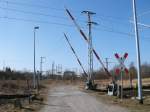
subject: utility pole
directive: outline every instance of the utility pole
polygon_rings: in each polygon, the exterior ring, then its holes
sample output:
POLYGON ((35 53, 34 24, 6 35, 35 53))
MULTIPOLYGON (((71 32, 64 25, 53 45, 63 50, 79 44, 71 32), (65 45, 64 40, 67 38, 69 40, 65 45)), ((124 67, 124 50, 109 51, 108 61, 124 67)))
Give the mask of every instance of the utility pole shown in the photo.
POLYGON ((34 49, 34 70, 33 81, 33 86, 35 90, 36 86, 36 67, 35 66, 36 62, 35 61, 36 61, 35 59, 36 55, 35 57, 36 53, 35 47, 36 47, 35 41, 36 39, 35 40, 36 35, 35 34, 37 29, 39 29, 39 27, 37 26, 35 27, 34 28, 34 47, 33 45, 34 49))
POLYGON ((62 65, 60 64, 58 64, 58 69, 57 73, 60 75, 62 72, 62 65))
MULTIPOLYGON (((112 58, 110 58, 105 58, 106 68, 109 72, 109 65, 116 62, 108 61, 112 58)), ((113 73, 112 76, 112 83, 115 79, 115 77, 113 73)))
POLYGON ((44 57, 40 57, 41 61, 40 59, 40 73, 39 80, 43 79, 42 78, 42 75, 43 71, 42 70, 44 61, 42 60, 46 58, 44 57))
POLYGON ((56 80, 58 80, 59 70, 59 65, 56 65, 56 80))
POLYGON ((60 66, 60 74, 63 80, 63 72, 62 63, 60 66))
MULTIPOLYGON (((70 18, 76 27, 79 32, 83 38, 87 43, 88 44, 89 44, 89 40, 85 33, 83 31, 80 27, 80 26, 76 21, 76 20, 69 10, 67 8, 66 11, 67 14, 70 18)), ((105 66, 97 52, 96 52, 94 48, 93 49, 92 47, 93 53, 98 61, 102 66, 103 69, 110 78, 111 76, 111 75, 109 71, 105 68, 105 66)))
POLYGON ((113 63, 117 63, 113 61, 108 61, 112 59, 110 58, 105 58, 105 62, 103 62, 107 64, 105 65, 107 70, 109 71, 109 65, 113 63))
POLYGON ((81 13, 87 14, 88 18, 88 22, 89 32, 89 37, 88 41, 89 39, 88 50, 88 79, 89 83, 91 80, 93 84, 94 83, 93 76, 92 78, 93 72, 93 52, 92 37, 92 30, 91 32, 92 25, 97 25, 97 23, 96 22, 92 22, 91 19, 91 15, 97 14, 90 11, 84 11, 81 13))
POLYGON ((133 10, 134 24, 135 35, 136 45, 137 59, 137 68, 138 82, 138 93, 139 103, 142 104, 143 104, 142 90, 142 86, 141 73, 141 66, 140 53, 140 49, 139 38, 138 27, 137 23, 138 25, 137 21, 136 6, 136 2, 137 1, 133 0, 133 10))
POLYGON ((54 72, 55 62, 53 62, 52 65, 52 80, 54 77, 54 72))
POLYGON ((62 65, 60 65, 60 70, 62 76, 62 65))
POLYGON ((3 61, 3 71, 7 70, 6 69, 6 64, 4 59, 3 61))
POLYGON ((58 73, 58 65, 56 65, 56 76, 58 73))
POLYGON ((106 67, 108 71, 109 69, 109 64, 108 59, 110 58, 105 58, 106 62, 106 67))

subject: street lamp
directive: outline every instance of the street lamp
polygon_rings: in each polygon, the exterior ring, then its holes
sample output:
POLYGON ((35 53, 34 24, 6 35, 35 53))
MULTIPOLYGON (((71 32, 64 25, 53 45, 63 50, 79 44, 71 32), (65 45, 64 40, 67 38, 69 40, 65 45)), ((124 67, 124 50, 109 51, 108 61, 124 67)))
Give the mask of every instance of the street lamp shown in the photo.
POLYGON ((37 26, 35 27, 34 28, 34 71, 33 80, 33 84, 34 90, 36 88, 36 84, 34 83, 36 83, 35 78, 36 80, 36 74, 35 61, 35 37, 36 35, 35 34, 37 29, 39 29, 39 27, 37 26))

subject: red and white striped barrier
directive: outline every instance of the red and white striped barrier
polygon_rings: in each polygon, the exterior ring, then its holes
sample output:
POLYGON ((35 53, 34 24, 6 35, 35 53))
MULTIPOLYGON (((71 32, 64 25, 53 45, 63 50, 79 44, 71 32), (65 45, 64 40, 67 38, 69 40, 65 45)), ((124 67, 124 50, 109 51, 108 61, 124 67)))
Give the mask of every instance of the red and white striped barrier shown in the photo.
MULTIPOLYGON (((69 16, 75 25, 82 36, 87 43, 90 44, 88 37, 87 37, 80 27, 77 23, 75 19, 72 15, 68 9, 66 9, 66 11, 69 16)), ((102 67, 107 74, 108 76, 112 76, 111 75, 105 66, 97 53, 93 47, 92 50, 95 56, 99 62, 102 66, 102 67)))
POLYGON ((88 76, 80 60, 72 46, 66 34, 64 32, 64 36, 71 49, 77 60, 77 61, 81 67, 83 71, 85 76, 88 77, 88 76))

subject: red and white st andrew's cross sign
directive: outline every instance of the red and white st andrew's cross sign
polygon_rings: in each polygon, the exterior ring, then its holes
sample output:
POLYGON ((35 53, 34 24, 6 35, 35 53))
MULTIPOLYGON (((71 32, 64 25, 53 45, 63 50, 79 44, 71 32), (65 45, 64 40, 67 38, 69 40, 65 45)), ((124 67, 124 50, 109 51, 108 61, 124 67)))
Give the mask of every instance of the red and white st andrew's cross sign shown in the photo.
POLYGON ((116 70, 116 74, 120 74, 121 71, 125 71, 126 74, 130 73, 129 72, 125 65, 124 64, 125 59, 128 57, 128 53, 125 53, 123 57, 121 57, 116 53, 115 52, 115 56, 119 63, 119 66, 116 70))

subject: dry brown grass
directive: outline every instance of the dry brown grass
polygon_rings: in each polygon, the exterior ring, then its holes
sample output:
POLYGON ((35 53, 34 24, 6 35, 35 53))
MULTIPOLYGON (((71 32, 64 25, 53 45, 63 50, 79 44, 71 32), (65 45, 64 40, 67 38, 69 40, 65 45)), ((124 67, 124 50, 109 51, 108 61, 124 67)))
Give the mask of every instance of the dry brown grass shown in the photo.
MULTIPOLYGON (((36 100, 31 102, 29 105, 28 100, 28 99, 21 100, 23 105, 22 104, 23 108, 20 109, 15 107, 14 106, 13 100, 6 100, 5 98, 5 103, 2 103, 2 101, 0 98, 0 112, 30 112, 37 111, 35 112, 39 111, 42 107, 41 102, 40 100, 36 100)), ((9 93, 14 94, 18 92, 20 93, 24 91, 24 90, 28 88, 27 86, 27 82, 24 80, 18 80, 20 81, 16 80, 11 80, 7 81, 9 80, 1 82, 0 83, 1 90, 2 92, 0 93, 11 94, 9 93), (2 86, 3 88, 5 90, 2 90, 2 86), (15 88, 12 88, 13 87, 15 88), (15 91, 17 92, 14 92, 15 91)), ((41 87, 41 88, 39 92, 40 94, 36 97, 40 98, 42 98, 45 100, 41 101, 44 102, 47 100, 48 90, 50 89, 53 82, 50 80, 44 80, 40 82, 42 86, 41 87)), ((31 82, 33 81, 29 81, 30 85, 32 84, 31 82)))
MULTIPOLYGON (((95 80, 95 83, 101 86, 105 86, 106 87, 109 83, 110 85, 111 80, 95 80)), ((150 85, 150 78, 145 78, 143 79, 142 80, 142 85, 150 85)), ((124 87, 130 87, 130 81, 128 80, 123 80, 124 87)), ((137 83, 137 79, 135 79, 132 81, 132 85, 135 87, 137 83)), ((117 83, 121 84, 121 81, 117 81, 117 83)))
MULTIPOLYGON (((28 88, 27 81, 25 80, 1 80, 0 83, 0 94, 11 94, 9 95, 14 94, 23 94, 28 88)), ((32 82, 30 80, 29 83, 30 89, 31 87, 32 82)))
MULTIPOLYGON (((118 105, 123 107, 129 109, 130 112, 150 112, 150 94, 145 96, 144 99, 144 103, 143 105, 139 104, 139 101, 135 99, 131 99, 129 98, 125 99, 125 97, 122 102, 118 97, 114 96, 108 96, 107 93, 101 92, 89 91, 91 92, 87 91, 85 91, 92 95, 96 97, 101 101, 107 104, 108 103, 114 105, 118 105)), ((108 80, 96 80, 95 83, 97 83, 99 85, 104 87, 108 85, 111 82, 108 80)), ((143 80, 142 78, 142 83, 144 86, 149 85, 150 85, 150 78, 144 78, 143 80)), ((130 87, 130 81, 128 80, 124 80, 124 86, 126 87, 130 87)), ((137 83, 137 79, 134 79, 132 85, 133 83, 134 88, 135 87, 137 83)))

